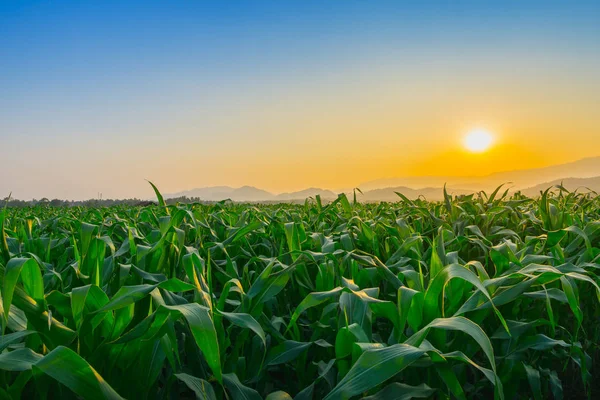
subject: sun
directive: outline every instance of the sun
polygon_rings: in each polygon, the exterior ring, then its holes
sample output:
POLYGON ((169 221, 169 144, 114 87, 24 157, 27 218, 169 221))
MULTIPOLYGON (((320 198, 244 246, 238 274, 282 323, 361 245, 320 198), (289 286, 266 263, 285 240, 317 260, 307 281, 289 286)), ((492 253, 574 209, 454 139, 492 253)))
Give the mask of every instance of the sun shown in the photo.
POLYGON ((485 151, 489 149, 492 145, 494 141, 494 137, 492 133, 484 129, 474 129, 467 133, 464 139, 463 143, 465 148, 470 151, 476 153, 480 153, 485 151))

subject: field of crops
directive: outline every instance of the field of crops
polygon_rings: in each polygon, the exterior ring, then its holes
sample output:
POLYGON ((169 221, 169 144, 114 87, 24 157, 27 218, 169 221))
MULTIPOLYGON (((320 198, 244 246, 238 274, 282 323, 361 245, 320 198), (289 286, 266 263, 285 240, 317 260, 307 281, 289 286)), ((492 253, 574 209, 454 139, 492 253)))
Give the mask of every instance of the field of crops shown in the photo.
POLYGON ((600 337, 598 272, 600 248, 600 198, 561 191, 534 199, 498 192, 455 198, 435 203, 398 197, 398 203, 360 204, 342 195, 334 203, 324 204, 317 198, 302 205, 192 204, 166 206, 157 191, 159 204, 144 207, 118 206, 106 208, 60 207, 5 208, 1 217, 0 261, 2 333, 0 340, 0 399, 38 398, 135 399, 367 399, 454 398, 510 399, 575 398, 599 396, 595 368, 600 337))

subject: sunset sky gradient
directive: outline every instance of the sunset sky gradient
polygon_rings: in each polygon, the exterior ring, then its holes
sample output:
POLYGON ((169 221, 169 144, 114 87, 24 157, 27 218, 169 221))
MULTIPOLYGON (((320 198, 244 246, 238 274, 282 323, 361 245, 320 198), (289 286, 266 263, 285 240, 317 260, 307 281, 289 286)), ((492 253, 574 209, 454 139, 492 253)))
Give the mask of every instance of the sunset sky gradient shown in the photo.
POLYGON ((492 172, 550 165, 600 154, 600 2, 409 2, 290 2, 102 1, 47 1, 4 1, 0 3, 0 143, 2 151, 0 198, 12 191, 15 198, 91 198, 102 192, 104 197, 152 196, 145 179, 151 179, 165 192, 215 185, 251 185, 277 192, 313 187, 346 188, 377 178, 423 175, 484 175, 492 172), (487 152, 472 154, 462 148, 463 135, 477 126, 495 133, 495 145, 487 152))

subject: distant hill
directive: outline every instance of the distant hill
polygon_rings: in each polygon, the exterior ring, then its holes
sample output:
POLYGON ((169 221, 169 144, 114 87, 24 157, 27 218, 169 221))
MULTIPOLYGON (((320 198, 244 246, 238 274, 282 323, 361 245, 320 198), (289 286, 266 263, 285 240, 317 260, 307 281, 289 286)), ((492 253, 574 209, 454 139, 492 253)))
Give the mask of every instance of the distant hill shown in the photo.
MULTIPOLYGON (((406 187, 392 187, 367 191, 363 191, 364 195, 356 197, 362 201, 387 201, 391 202, 398 201, 399 197, 395 192, 399 192, 411 199, 415 199, 421 196, 428 200, 434 201, 443 199, 443 187, 430 187, 419 189, 414 189, 406 187)), ((522 193, 531 197, 539 196, 541 191, 561 185, 570 191, 576 191, 585 193, 592 191, 600 194, 600 176, 586 178, 574 178, 558 179, 546 182, 530 187, 521 190, 522 193)), ((475 190, 469 189, 447 188, 447 192, 452 195, 467 195, 475 192, 475 190)))
POLYGON ((322 199, 335 199, 337 196, 337 194, 330 190, 326 190, 318 188, 310 188, 304 190, 295 192, 287 193, 282 193, 278 195, 274 196, 274 200, 282 201, 291 200, 305 199, 311 197, 315 197, 317 194, 321 196, 322 199))
MULTIPOLYGON (((530 196, 537 196, 540 191, 563 182, 566 188, 570 190, 587 187, 600 193, 600 157, 592 157, 569 163, 541 168, 501 172, 482 177, 447 177, 441 176, 380 179, 364 183, 358 186, 364 194, 357 193, 357 199, 361 201, 397 201, 398 197, 395 192, 399 192, 412 200, 422 196, 429 200, 443 200, 443 188, 446 183, 448 193, 455 195, 468 194, 483 190, 489 192, 505 182, 512 191, 519 190, 530 196)), ((192 197, 207 201, 218 201, 228 199, 240 202, 293 202, 320 195, 323 200, 331 200, 337 198, 337 192, 330 190, 313 187, 299 191, 274 194, 262 189, 250 186, 235 188, 227 186, 213 186, 164 195, 165 198, 192 197)), ((352 190, 344 190, 347 194, 352 195, 352 190)))
POLYGON ((591 191, 598 193, 600 193, 600 176, 589 178, 574 178, 560 179, 544 183, 522 190, 522 193, 528 196, 536 196, 546 189, 557 185, 561 185, 570 191, 576 191, 584 193, 591 191))
MULTIPOLYGON (((357 199, 361 201, 373 202, 376 201, 383 201, 392 202, 399 201, 400 199, 396 192, 400 193, 412 200, 416 199, 422 196, 426 199, 434 201, 443 199, 443 188, 439 187, 435 188, 433 187, 418 189, 414 189, 406 187, 391 187, 363 192, 363 196, 357 193, 357 199)), ((457 189, 447 189, 449 194, 455 195, 470 194, 474 192, 473 190, 457 189)))
POLYGON ((592 178, 597 177, 600 173, 600 157, 592 157, 579 160, 574 162, 546 167, 526 170, 511 171, 492 174, 486 177, 483 181, 492 186, 495 186, 505 182, 512 182, 518 188, 526 188, 546 182, 558 181, 567 178, 571 179, 576 178, 592 178))
POLYGON ((515 189, 525 189, 539 184, 543 182, 550 182, 567 177, 578 178, 591 178, 597 176, 600 172, 600 157, 591 157, 568 163, 539 168, 501 172, 481 177, 460 177, 438 176, 412 177, 404 177, 380 179, 366 182, 358 185, 363 191, 391 187, 398 187, 402 186, 415 189, 434 187, 442 187, 446 184, 451 188, 459 188, 471 190, 491 190, 503 183, 509 183, 515 189))
MULTIPOLYGON (((201 188, 165 195, 165 199, 181 197, 197 197, 205 201, 218 201, 228 199, 240 202, 290 202, 302 200, 320 195, 323 200, 333 200, 338 197, 335 192, 318 188, 311 188, 295 192, 283 193, 276 195, 258 188, 247 186, 239 188, 235 188, 221 186, 213 187, 201 188)), ((438 188, 432 187, 420 189, 414 189, 406 187, 391 187, 369 191, 357 192, 357 200, 370 202, 379 201, 386 201, 391 202, 398 201, 400 197, 394 192, 399 192, 411 199, 415 199, 422 196, 429 200, 439 200, 443 199, 443 187, 438 188)), ((448 193, 455 195, 473 193, 474 190, 449 188, 448 193)))
POLYGON ((303 200, 309 197, 313 197, 318 194, 324 199, 335 199, 338 195, 331 191, 318 188, 311 188, 300 191, 294 192, 283 193, 276 195, 264 190, 255 187, 245 186, 238 188, 234 188, 226 186, 217 186, 211 187, 200 188, 164 195, 165 198, 190 197, 196 197, 206 201, 218 201, 228 199, 235 201, 247 201, 251 202, 270 201, 282 201, 303 200))
POLYGON ((228 199, 235 201, 267 201, 273 199, 274 195, 264 190, 249 186, 245 186, 238 188, 234 188, 226 186, 216 186, 212 187, 198 188, 171 194, 166 194, 164 198, 189 197, 197 197, 202 200, 211 201, 218 201, 228 199))
POLYGON ((362 183, 358 186, 363 192, 376 190, 380 189, 397 188, 403 187, 409 189, 425 189, 437 187, 443 187, 445 183, 451 186, 458 185, 464 182, 464 183, 468 184, 476 178, 463 178, 444 176, 419 176, 417 177, 407 177, 387 178, 379 179, 362 183))

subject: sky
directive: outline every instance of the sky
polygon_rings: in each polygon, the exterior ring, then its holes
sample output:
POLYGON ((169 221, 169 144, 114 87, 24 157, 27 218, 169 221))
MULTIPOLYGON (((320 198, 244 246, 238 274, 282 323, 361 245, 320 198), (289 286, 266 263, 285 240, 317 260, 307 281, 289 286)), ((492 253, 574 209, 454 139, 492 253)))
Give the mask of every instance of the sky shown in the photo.
POLYGON ((256 186, 276 193, 314 187, 345 188, 378 178, 433 175, 468 176, 557 164, 600 154, 600 2, 504 1, 500 2, 234 1, 22 1, 0 1, 0 197, 72 199, 146 197, 153 195, 146 179, 153 181, 165 193, 213 185, 256 186), (463 147, 463 137, 475 127, 492 133, 495 142, 489 150, 474 154, 463 147))

